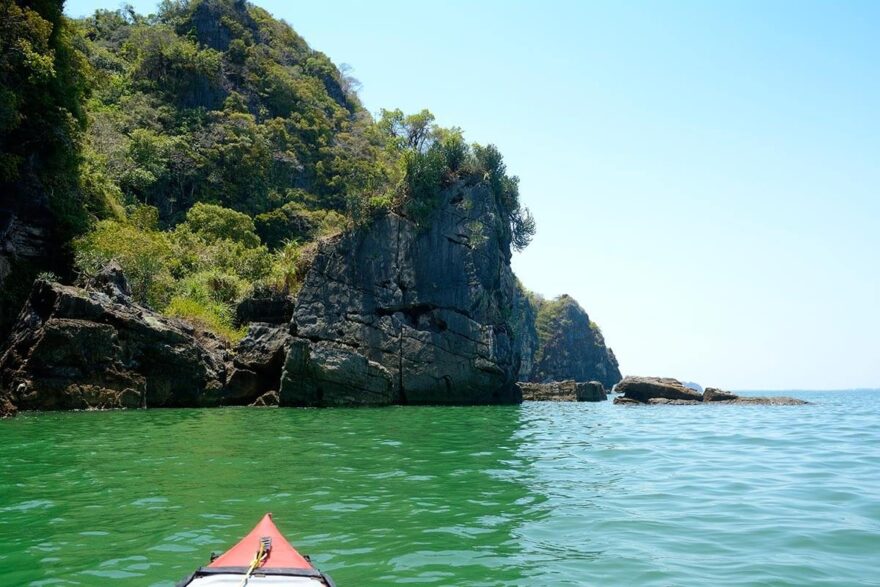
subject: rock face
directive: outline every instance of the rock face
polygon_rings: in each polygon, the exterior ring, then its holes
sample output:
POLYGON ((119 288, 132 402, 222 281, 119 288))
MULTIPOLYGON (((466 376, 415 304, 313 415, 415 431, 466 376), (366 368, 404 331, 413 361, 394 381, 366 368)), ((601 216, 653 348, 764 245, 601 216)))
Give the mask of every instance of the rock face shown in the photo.
POLYGON ((227 384, 222 394, 222 403, 226 405, 242 405, 249 404, 269 393, 277 393, 285 358, 290 341, 287 325, 280 326, 264 323, 251 323, 246 336, 235 349, 227 384))
POLYGON ((269 292, 258 292, 241 301, 236 308, 236 323, 241 324, 249 324, 255 322, 259 322, 278 325, 283 324, 288 325, 292 317, 294 304, 292 298, 286 295, 276 294, 269 292))
POLYGON ((320 244, 296 302, 291 327, 293 338, 284 366, 280 395, 282 405, 511 403, 520 401, 520 391, 514 384, 521 359, 509 321, 516 290, 510 266, 510 244, 508 227, 498 204, 487 185, 455 185, 442 192, 431 222, 425 227, 406 217, 390 213, 357 230, 320 244))
POLYGON ((221 400, 229 355, 225 344, 210 334, 197 332, 185 322, 161 316, 132 302, 128 295, 128 287, 118 267, 109 267, 92 285, 95 289, 86 290, 41 280, 36 282, 14 328, 8 345, 0 358, 0 387, 19 409, 81 409, 98 408, 217 405, 221 400))
POLYGON ((60 271, 64 264, 59 255, 51 255, 52 249, 60 250, 55 233, 55 221, 53 215, 49 212, 45 194, 19 186, 14 189, 4 186, 0 198, 0 339, 4 342, 27 295, 30 284, 38 270, 60 271))
POLYGON ((512 326, 519 349, 521 360, 518 378, 520 382, 530 382, 535 366, 534 361, 539 349, 540 343, 536 328, 536 311, 529 297, 529 293, 517 282, 517 286, 512 313, 512 326))
POLYGON ((607 400, 607 393, 602 383, 597 381, 591 381, 589 382, 577 384, 577 401, 585 401, 594 402, 607 400))
POLYGON ((613 387, 621 378, 617 360, 612 350, 606 347, 602 333, 576 301, 567 294, 554 300, 541 302, 538 307, 536 322, 540 343, 529 378, 532 382, 545 382, 569 379, 581 381, 597 380, 607 388, 613 387))
POLYGON ((522 392, 523 399, 527 401, 560 401, 595 402, 607 400, 607 395, 602 384, 596 381, 588 382, 576 382, 572 380, 558 382, 540 383, 519 382, 518 385, 522 392))
POLYGON ((642 377, 629 376, 616 385, 616 391, 623 394, 615 398, 614 403, 619 404, 685 405, 712 404, 763 405, 803 405, 809 403, 795 398, 785 397, 750 397, 740 396, 715 388, 709 387, 701 394, 694 390, 687 387, 678 380, 670 378, 642 377))

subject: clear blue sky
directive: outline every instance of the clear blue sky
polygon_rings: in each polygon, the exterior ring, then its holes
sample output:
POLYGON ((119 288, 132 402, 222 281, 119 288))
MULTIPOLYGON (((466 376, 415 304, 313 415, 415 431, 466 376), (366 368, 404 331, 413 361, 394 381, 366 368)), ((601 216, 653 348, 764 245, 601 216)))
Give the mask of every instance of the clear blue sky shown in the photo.
MULTIPOLYGON (((367 108, 432 109, 441 125, 463 127, 469 140, 499 145, 511 171, 520 176, 522 198, 539 222, 534 244, 514 259, 514 268, 526 286, 548 297, 569 292, 602 327, 626 374, 667 375, 732 389, 766 389, 880 387, 880 2, 743 1, 733 2, 358 2, 292 2, 260 0, 256 3, 288 22, 315 48, 352 67, 367 108)), ((76 17, 119 2, 68 1, 65 12, 76 17)), ((155 1, 134 1, 139 12, 154 12, 155 1)))

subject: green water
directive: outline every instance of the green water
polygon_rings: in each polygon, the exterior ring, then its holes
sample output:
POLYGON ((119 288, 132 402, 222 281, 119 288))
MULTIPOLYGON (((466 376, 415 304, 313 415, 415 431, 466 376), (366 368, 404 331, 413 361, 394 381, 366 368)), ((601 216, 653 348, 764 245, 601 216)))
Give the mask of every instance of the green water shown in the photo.
POLYGON ((0 423, 0 585, 170 585, 242 536, 268 510, 281 530, 343 587, 413 583, 439 585, 880 585, 880 393, 805 394, 815 405, 803 407, 627 407, 604 404, 528 404, 506 407, 316 410, 230 409, 31 414, 0 423))

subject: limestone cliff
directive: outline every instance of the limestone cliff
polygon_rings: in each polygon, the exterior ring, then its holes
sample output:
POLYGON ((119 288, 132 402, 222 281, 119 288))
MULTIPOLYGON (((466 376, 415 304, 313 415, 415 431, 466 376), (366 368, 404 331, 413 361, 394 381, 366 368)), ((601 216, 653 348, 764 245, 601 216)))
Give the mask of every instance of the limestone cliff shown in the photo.
POLYGON ((521 356, 511 328, 510 319, 516 291, 510 264, 510 239, 507 221, 489 187, 483 183, 472 185, 460 182, 441 192, 430 222, 419 222, 391 212, 357 230, 321 243, 295 304, 291 328, 293 339, 285 364, 280 393, 282 405, 505 403, 520 401, 520 393, 515 384, 521 356))
POLYGON ((606 347, 603 335, 597 325, 591 321, 588 315, 574 299, 567 295, 563 295, 553 301, 536 300, 537 309, 535 322, 539 341, 539 346, 534 359, 534 365, 526 380, 537 382, 560 381, 568 379, 579 381, 598 381, 609 389, 621 379, 618 363, 613 351, 606 347))
POLYGON ((512 311, 512 327, 514 331, 521 358, 518 380, 522 382, 530 382, 535 366, 534 362, 540 346, 540 342, 536 328, 536 309, 532 300, 533 294, 527 290, 517 281, 517 288, 512 311))

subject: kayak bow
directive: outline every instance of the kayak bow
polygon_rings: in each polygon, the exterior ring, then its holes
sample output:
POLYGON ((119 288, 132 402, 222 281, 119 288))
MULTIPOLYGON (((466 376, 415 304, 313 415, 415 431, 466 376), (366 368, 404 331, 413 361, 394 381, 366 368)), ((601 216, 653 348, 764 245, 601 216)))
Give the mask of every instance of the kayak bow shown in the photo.
POLYGON ((332 580, 313 566, 307 558, 299 554, 282 535, 273 522, 270 514, 266 514, 253 530, 234 546, 215 559, 209 565, 200 568, 177 586, 180 587, 334 587, 332 580))

